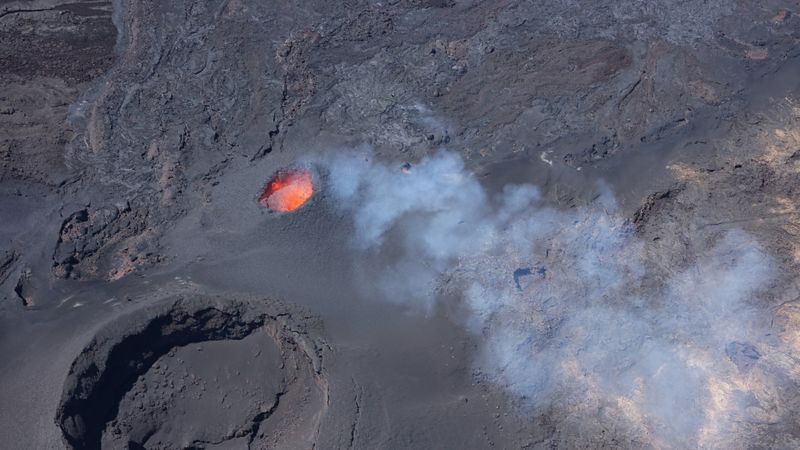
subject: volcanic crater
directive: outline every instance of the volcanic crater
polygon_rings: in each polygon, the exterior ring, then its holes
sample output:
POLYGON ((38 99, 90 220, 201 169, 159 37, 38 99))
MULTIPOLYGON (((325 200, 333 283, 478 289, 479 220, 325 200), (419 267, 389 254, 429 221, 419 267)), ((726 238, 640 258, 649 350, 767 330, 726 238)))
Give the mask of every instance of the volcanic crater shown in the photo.
POLYGON ((70 448, 77 449, 122 448, 218 448, 223 445, 264 447, 301 448, 315 442, 327 409, 328 385, 322 365, 323 347, 291 313, 273 304, 215 298, 177 297, 124 316, 101 330, 75 360, 68 376, 56 419, 70 448))

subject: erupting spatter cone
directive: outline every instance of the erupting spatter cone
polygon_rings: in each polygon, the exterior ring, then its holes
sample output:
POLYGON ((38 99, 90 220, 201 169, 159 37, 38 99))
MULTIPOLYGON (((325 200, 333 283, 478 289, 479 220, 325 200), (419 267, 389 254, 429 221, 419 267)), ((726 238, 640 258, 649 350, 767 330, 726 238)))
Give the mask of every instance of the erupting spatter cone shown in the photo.
POLYGON ((310 198, 313 193, 313 187, 312 176, 309 170, 302 168, 293 168, 280 171, 268 182, 259 198, 259 202, 264 206, 274 211, 281 212, 288 212, 293 211, 300 207, 310 198))

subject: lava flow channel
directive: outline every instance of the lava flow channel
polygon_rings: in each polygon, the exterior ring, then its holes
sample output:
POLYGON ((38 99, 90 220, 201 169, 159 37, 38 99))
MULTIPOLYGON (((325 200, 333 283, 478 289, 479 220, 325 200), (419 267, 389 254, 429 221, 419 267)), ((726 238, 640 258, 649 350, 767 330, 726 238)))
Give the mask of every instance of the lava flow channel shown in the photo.
POLYGON ((294 211, 305 203, 313 195, 313 187, 312 176, 309 170, 302 168, 296 168, 280 171, 268 182, 259 198, 259 203, 273 211, 284 212, 294 211))

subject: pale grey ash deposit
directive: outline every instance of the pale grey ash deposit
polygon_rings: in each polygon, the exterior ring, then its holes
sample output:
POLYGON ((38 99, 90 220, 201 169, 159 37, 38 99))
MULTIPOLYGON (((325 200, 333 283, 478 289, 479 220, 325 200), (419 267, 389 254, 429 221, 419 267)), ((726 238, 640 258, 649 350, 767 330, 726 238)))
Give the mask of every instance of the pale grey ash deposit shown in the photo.
POLYGON ((800 211, 800 41, 797 1, 518 1, 427 0, 274 2, 239 0, 147 2, 138 1, 0 0, 0 372, 0 449, 531 448, 800 448, 800 211), (258 202, 272 175, 286 167, 310 171, 314 194, 294 212, 274 213, 258 202))

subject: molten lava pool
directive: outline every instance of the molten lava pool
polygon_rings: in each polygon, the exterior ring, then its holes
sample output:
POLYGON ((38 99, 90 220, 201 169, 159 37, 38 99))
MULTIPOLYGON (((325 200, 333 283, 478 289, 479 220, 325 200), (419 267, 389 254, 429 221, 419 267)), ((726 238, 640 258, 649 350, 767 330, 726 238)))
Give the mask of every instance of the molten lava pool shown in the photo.
POLYGON ((279 171, 267 184, 264 189, 258 200, 262 205, 274 211, 283 212, 287 212, 295 210, 304 204, 313 195, 313 188, 312 175, 310 171, 304 168, 293 168, 279 171))

